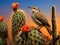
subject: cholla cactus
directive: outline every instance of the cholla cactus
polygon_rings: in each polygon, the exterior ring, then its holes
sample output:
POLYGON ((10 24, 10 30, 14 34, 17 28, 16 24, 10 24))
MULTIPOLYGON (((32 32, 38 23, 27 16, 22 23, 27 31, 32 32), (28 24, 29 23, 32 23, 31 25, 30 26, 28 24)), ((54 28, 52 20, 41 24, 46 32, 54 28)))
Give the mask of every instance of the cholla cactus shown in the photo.
POLYGON ((44 37, 41 33, 41 31, 40 33, 37 29, 33 28, 29 28, 31 29, 25 27, 24 30, 20 31, 20 32, 16 37, 16 45, 45 45, 45 41, 44 37), (29 31, 26 30, 27 28, 28 30, 29 31), (24 34, 24 32, 25 32, 25 33, 24 34))
POLYGON ((3 18, 4 17, 0 16, 0 37, 4 39, 7 37, 7 27, 5 23, 3 22, 3 18))
POLYGON ((23 12, 17 10, 19 6, 19 4, 17 3, 13 3, 12 6, 12 8, 14 12, 12 15, 13 15, 12 18, 12 30, 13 36, 16 36, 18 32, 19 30, 20 32, 20 28, 25 24, 25 17, 23 12))

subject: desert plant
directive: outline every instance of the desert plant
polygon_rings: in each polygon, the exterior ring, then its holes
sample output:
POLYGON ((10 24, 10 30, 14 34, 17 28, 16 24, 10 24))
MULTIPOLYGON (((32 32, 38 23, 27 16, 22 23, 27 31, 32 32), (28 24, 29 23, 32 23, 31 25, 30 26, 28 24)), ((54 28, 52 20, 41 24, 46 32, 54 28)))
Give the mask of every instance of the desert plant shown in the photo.
POLYGON ((57 32, 56 21, 56 16, 55 18, 56 14, 56 7, 54 6, 52 6, 52 39, 53 39, 52 43, 53 41, 52 45, 57 45, 57 39, 55 42, 55 40, 57 37, 57 32))
POLYGON ((24 31, 19 31, 21 32, 17 35, 15 41, 16 39, 16 45, 45 45, 45 41, 44 37, 41 32, 37 31, 39 30, 35 28, 31 28, 27 30, 29 30, 27 33, 23 33, 26 32, 26 28, 25 31, 23 32, 24 31))
POLYGON ((4 17, 2 16, 0 16, 0 45, 6 45, 6 44, 7 32, 8 29, 6 25, 3 21, 4 17))
POLYGON ((17 12, 13 14, 12 21, 12 32, 14 37, 18 32, 19 30, 20 32, 20 28, 25 24, 25 18, 24 14, 20 11, 15 11, 17 12))
POLYGON ((0 37, 4 39, 7 37, 7 30, 8 30, 6 25, 3 21, 3 18, 2 20, 0 15, 0 37))
POLYGON ((12 6, 12 8, 14 12, 12 15, 12 32, 13 36, 16 36, 18 32, 19 30, 20 32, 20 28, 24 25, 26 20, 25 17, 24 13, 23 12, 18 10, 19 4, 17 3, 13 3, 12 6))

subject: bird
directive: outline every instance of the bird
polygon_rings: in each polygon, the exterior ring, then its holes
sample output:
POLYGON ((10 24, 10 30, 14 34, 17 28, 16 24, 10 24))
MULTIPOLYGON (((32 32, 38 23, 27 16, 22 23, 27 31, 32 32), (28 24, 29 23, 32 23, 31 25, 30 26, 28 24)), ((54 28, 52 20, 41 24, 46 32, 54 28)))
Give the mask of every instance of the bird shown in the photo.
POLYGON ((50 27, 51 27, 49 23, 48 22, 48 21, 44 15, 43 15, 38 7, 34 6, 30 7, 29 5, 28 8, 30 8, 32 13, 31 18, 33 19, 34 23, 35 23, 39 26, 37 27, 40 27, 40 29, 43 27, 45 27, 51 36, 52 33, 50 27))

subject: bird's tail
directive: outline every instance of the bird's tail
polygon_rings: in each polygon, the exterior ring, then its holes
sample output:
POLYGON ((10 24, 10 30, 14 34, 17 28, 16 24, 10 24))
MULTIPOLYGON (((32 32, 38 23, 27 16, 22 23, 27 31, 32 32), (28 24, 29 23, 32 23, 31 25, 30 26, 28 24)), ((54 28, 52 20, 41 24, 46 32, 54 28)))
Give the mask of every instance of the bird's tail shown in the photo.
POLYGON ((52 32, 49 26, 45 26, 50 35, 52 35, 52 32))

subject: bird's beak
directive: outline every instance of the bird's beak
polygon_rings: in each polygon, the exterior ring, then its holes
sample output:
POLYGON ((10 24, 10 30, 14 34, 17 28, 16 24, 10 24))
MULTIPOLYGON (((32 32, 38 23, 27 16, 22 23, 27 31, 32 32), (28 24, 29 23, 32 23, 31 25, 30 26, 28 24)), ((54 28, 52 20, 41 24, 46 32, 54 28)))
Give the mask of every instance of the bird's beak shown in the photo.
POLYGON ((28 8, 32 9, 32 7, 28 6, 28 8))

